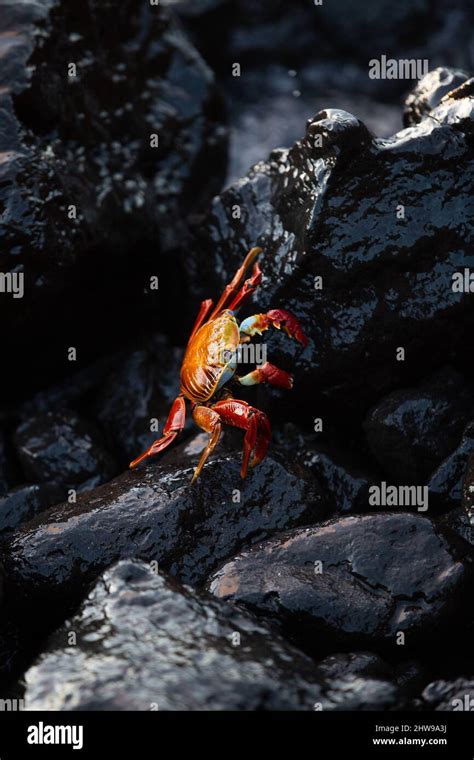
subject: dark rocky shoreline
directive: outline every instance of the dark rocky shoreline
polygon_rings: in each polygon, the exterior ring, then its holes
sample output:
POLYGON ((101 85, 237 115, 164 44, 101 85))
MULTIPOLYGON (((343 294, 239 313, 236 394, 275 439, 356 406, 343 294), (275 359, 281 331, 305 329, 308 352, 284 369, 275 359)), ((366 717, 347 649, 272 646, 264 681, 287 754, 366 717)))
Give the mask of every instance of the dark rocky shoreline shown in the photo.
POLYGON ((451 710, 459 696, 474 695, 474 659, 471 652, 474 543, 474 367, 470 357, 474 292, 453 289, 453 275, 474 267, 474 66, 463 31, 473 11, 460 0, 447 18, 438 3, 399 4, 392 24, 377 10, 367 26, 361 9, 354 8, 353 30, 330 8, 312 25, 307 4, 298 1, 290 16, 282 3, 172 0, 150 8, 133 0, 84 3, 84 10, 45 0, 8 6, 0 22, 11 40, 2 63, 0 271, 25 275, 23 299, 0 293, 0 310, 6 330, 0 425, 0 698, 19 695, 30 709, 162 710, 451 710), (182 352, 200 300, 218 294, 254 244, 262 247, 263 282, 245 313, 285 307, 296 314, 310 340, 306 349, 275 330, 268 338, 269 359, 295 375, 295 389, 245 388, 241 396, 270 416, 274 435, 266 460, 240 481, 242 434, 228 429, 195 486, 189 483, 205 438, 189 420, 177 446, 135 472, 126 464, 156 438, 149 421, 162 425, 178 387, 182 352), (373 40, 373 53, 430 58, 431 72, 418 82, 368 80, 359 35, 373 40), (369 496, 382 483, 427 495, 428 504, 379 504, 369 496), (210 30, 220 25, 226 32, 216 49, 210 30), (414 22, 424 22, 422 39, 408 33, 414 22), (242 63, 242 77, 231 80, 232 62, 242 63), (76 77, 67 76, 70 61, 77 62, 76 77), (160 135, 158 150, 149 146, 154 132, 160 135), (71 203, 78 209, 77 219, 67 219, 71 203))

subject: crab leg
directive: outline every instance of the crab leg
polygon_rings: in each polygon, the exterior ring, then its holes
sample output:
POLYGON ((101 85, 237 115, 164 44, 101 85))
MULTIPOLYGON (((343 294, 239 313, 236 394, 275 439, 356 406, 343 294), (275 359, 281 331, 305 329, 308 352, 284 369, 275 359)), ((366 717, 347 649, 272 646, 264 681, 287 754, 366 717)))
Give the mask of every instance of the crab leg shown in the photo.
POLYGON ((262 273, 258 264, 259 263, 254 263, 253 272, 250 278, 248 278, 230 303, 227 308, 235 312, 239 309, 242 305, 252 294, 255 288, 260 284, 262 277, 262 273))
POLYGON ((226 304, 235 294, 238 290, 244 277, 246 272, 254 262, 257 257, 262 251, 262 249, 258 247, 254 247, 249 252, 240 268, 238 269, 231 282, 226 286, 209 319, 213 319, 219 312, 226 308, 226 304))
POLYGON ((258 367, 254 370, 242 377, 234 377, 240 384, 246 386, 260 384, 265 382, 276 387, 291 389, 293 386, 293 376, 289 373, 266 361, 263 365, 258 367))
POLYGON ((192 331, 188 340, 188 345, 198 330, 206 320, 207 316, 213 305, 212 299, 208 299, 201 302, 200 309, 193 327, 192 331))
POLYGON ((134 469, 140 463, 147 458, 155 455, 167 448, 184 428, 185 422, 186 410, 184 397, 180 395, 174 401, 163 430, 163 436, 157 440, 141 455, 130 463, 129 468, 134 469))
POLYGON ((308 341, 297 319, 291 312, 281 309, 275 309, 262 314, 257 314, 247 318, 240 324, 240 332, 248 336, 260 335, 271 326, 279 329, 283 328, 289 337, 294 337, 306 347, 308 341))
POLYGON ((225 423, 245 430, 241 478, 246 478, 250 457, 253 454, 250 466, 254 467, 264 459, 271 439, 271 428, 267 415, 243 401, 235 399, 227 399, 218 402, 212 406, 213 410, 219 414, 221 420, 225 423))
POLYGON ((210 434, 209 440, 207 445, 203 451, 199 462, 194 474, 191 482, 194 483, 201 471, 208 457, 218 444, 222 430, 222 426, 219 414, 208 407, 196 405, 193 410, 192 415, 194 420, 199 427, 210 434))

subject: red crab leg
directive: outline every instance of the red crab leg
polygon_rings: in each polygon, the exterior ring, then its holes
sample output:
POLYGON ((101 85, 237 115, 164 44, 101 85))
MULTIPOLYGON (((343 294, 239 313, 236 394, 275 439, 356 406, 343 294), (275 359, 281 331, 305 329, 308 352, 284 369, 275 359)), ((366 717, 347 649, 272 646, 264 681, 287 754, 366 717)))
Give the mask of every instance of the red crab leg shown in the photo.
POLYGON ((213 305, 212 299, 209 299, 202 301, 197 317, 190 335, 188 340, 188 344, 205 321, 207 316, 213 305))
POLYGON ((240 325, 240 332, 252 337, 256 334, 261 334, 271 326, 279 329, 283 328, 289 337, 293 337, 305 346, 307 345, 308 341, 296 317, 288 311, 281 309, 269 310, 266 314, 259 314, 246 318, 240 325))
POLYGON ((266 361, 263 365, 250 372, 246 376, 236 378, 240 384, 246 386, 259 384, 267 382, 271 385, 282 388, 289 389, 293 388, 293 378, 291 374, 266 361))
POLYGON ((230 303, 227 308, 236 312, 251 295, 254 289, 260 284, 262 277, 262 273, 258 264, 259 263, 254 264, 253 272, 250 278, 249 277, 230 303))
POLYGON ((208 444, 203 451, 199 462, 194 474, 191 482, 194 483, 201 471, 208 457, 218 444, 222 430, 222 426, 219 414, 215 411, 208 407, 196 405, 193 410, 192 415, 194 420, 199 427, 203 430, 210 433, 208 444))
POLYGON ((254 467, 262 461, 266 455, 271 438, 271 428, 267 415, 243 401, 234 399, 221 400, 213 405, 212 409, 216 411, 224 423, 246 430, 244 438, 242 467, 241 468, 241 477, 246 478, 250 457, 253 451, 253 455, 250 466, 254 467))
POLYGON ((141 462, 149 457, 153 456, 167 448, 184 428, 186 412, 185 401, 183 396, 178 396, 173 403, 163 430, 163 436, 157 440, 141 455, 130 463, 129 468, 133 469, 141 462))
POLYGON ((254 247, 249 252, 240 268, 238 269, 231 282, 226 286, 209 319, 213 319, 218 313, 224 309, 226 304, 238 290, 246 272, 254 262, 256 258, 262 251, 262 249, 258 247, 254 247))

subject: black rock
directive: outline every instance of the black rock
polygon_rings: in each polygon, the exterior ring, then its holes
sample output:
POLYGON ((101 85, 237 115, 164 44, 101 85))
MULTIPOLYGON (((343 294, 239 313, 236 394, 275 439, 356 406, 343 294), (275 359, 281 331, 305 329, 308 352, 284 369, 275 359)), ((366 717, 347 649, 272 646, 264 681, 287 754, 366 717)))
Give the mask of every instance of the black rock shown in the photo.
POLYGON ((375 478, 356 465, 352 464, 348 456, 335 451, 330 448, 319 445, 313 445, 299 453, 298 461, 302 462, 304 466, 310 470, 320 484, 325 495, 328 507, 332 511, 343 513, 363 512, 369 510, 369 487, 375 478))
POLYGON ((462 71, 440 67, 431 71, 419 80, 416 85, 407 97, 405 101, 404 112, 404 123, 407 127, 417 125, 433 109, 438 106, 443 97, 447 96, 450 92, 458 87, 468 79, 468 74, 462 71))
POLYGON ((117 374, 121 360, 123 363, 123 353, 122 351, 103 356, 84 367, 80 367, 44 388, 33 393, 27 400, 22 402, 17 413, 22 421, 41 413, 54 412, 64 408, 81 410, 87 407, 85 400, 97 393, 97 389, 101 387, 111 375, 117 374))
POLYGON ((474 525, 474 454, 471 454, 468 461, 463 483, 461 500, 463 509, 469 521, 470 525, 474 525))
POLYGON ((330 655, 320 662, 317 667, 317 671, 324 679, 336 679, 343 676, 352 675, 367 677, 383 680, 389 680, 393 679, 393 670, 379 655, 371 652, 361 651, 355 652, 347 652, 330 655))
POLYGON ((474 423, 472 422, 466 427, 459 445, 439 466, 431 476, 428 482, 430 506, 446 509, 453 509, 461 504, 462 488, 469 457, 474 451, 474 423))
POLYGON ((350 53, 352 57, 358 56, 364 60, 368 58, 367 51, 370 50, 371 56, 376 57, 384 52, 390 56, 396 52, 402 39, 406 47, 423 37, 424 29, 420 30, 420 21, 426 19, 429 11, 433 12, 432 5, 426 0, 415 0, 415 2, 401 2, 394 5, 390 0, 368 0, 359 6, 355 6, 348 0, 337 0, 330 3, 322 3, 320 8, 315 8, 316 13, 320 12, 321 22, 326 25, 334 39, 350 53), (370 39, 370 47, 366 46, 370 39), (416 28, 417 34, 413 34, 416 28))
MULTIPOLYGON (((472 52, 468 46, 469 34, 473 19, 472 5, 467 0, 453 0, 448 9, 442 0, 404 0, 395 4, 388 0, 372 0, 356 5, 347 0, 335 0, 315 8, 320 12, 321 19, 336 48, 342 48, 344 57, 357 58, 367 65, 369 58, 380 58, 384 53, 387 58, 406 59, 419 59, 419 66, 438 65, 462 66, 472 64, 472 52)), ((406 76, 397 79, 381 78, 385 87, 406 85, 406 76)))
POLYGON ((225 70, 233 61, 240 62, 246 67, 277 58, 288 62, 299 60, 314 53, 316 43, 324 43, 324 36, 318 22, 317 11, 303 0, 294 0, 291 8, 282 0, 276 0, 271 4, 263 0, 164 0, 163 4, 172 8, 179 14, 199 49, 214 68, 225 70), (218 26, 220 30, 220 46, 212 42, 214 31, 218 26), (293 44, 298 38, 298 45, 293 44))
POLYGON ((300 138, 303 125, 319 111, 329 107, 348 111, 364 122, 373 133, 379 136, 390 136, 401 128, 400 109, 398 105, 375 100, 367 94, 367 70, 350 65, 342 67, 336 63, 326 62, 290 69, 280 63, 260 64, 250 71, 245 67, 242 76, 234 79, 226 88, 226 93, 230 100, 230 111, 231 135, 228 178, 226 184, 236 181, 258 162, 266 159, 275 146, 289 146, 300 138))
POLYGON ((424 683, 426 683, 425 667, 417 660, 407 660, 397 664, 394 669, 396 681, 402 692, 411 697, 417 696, 424 683))
POLYGON ((467 512, 461 507, 450 510, 450 511, 439 519, 439 526, 446 527, 474 547, 474 525, 470 522, 467 512))
POLYGON ((111 482, 90 492, 78 495, 76 504, 65 503, 51 508, 12 535, 7 563, 12 598, 29 611, 36 602, 56 614, 80 598, 88 584, 116 560, 136 557, 149 561, 155 561, 185 582, 195 584, 203 581, 220 563, 242 549, 278 531, 318 520, 324 513, 325 505, 317 484, 299 464, 289 464, 273 449, 262 463, 243 482, 240 477, 241 452, 230 454, 219 453, 204 469, 199 479, 193 486, 190 481, 198 456, 179 447, 163 462, 151 463, 137 471, 128 471, 111 482))
POLYGON ((42 482, 53 482, 64 489, 71 488, 86 490, 110 479, 114 474, 116 467, 111 457, 104 449, 98 432, 93 425, 81 419, 71 410, 62 410, 38 415, 20 425, 15 434, 15 444, 27 480, 42 482))
POLYGON ((109 448, 116 453, 120 463, 126 465, 153 442, 160 435, 149 431, 152 419, 158 419, 161 431, 166 420, 170 406, 179 391, 179 375, 182 358, 182 349, 170 347, 162 336, 157 336, 148 340, 144 346, 116 357, 111 373, 101 385, 95 400, 96 416, 105 431, 109 448))
MULTIPOLYGON (((296 0, 290 5, 281 0, 270 3, 265 0, 162 0, 163 4, 171 7, 179 14, 194 37, 201 52, 216 65, 238 60, 255 66, 269 58, 302 66, 309 60, 323 64, 328 62, 341 70, 349 63, 358 62, 368 69, 368 52, 375 57, 383 55, 407 59, 428 57, 430 62, 458 66, 472 63, 472 52, 469 48, 469 34, 473 19, 472 5, 466 0, 453 0, 448 10, 442 0, 404 0, 394 4, 389 0, 368 0, 357 7, 348 0, 331 0, 330 4, 296 0), (212 45, 212 29, 220 26, 222 45, 212 45)), ((389 93, 406 90, 406 78, 383 78, 383 85, 389 93)), ((381 82, 371 80, 374 87, 381 82)))
POLYGON ((395 647, 397 634, 404 631, 406 645, 423 639, 425 645, 463 615, 462 594, 472 593, 472 574, 470 546, 445 537, 429 518, 405 513, 387 513, 331 519, 318 526, 294 530, 257 545, 223 565, 208 581, 208 587, 215 596, 243 604, 281 625, 286 633, 311 651, 316 651, 323 641, 345 644, 391 643, 395 647))
POLYGON ((160 301, 168 305, 176 270, 171 259, 158 268, 157 256, 171 249, 182 236, 188 215, 204 206, 220 186, 225 174, 226 134, 222 126, 223 106, 211 71, 164 8, 133 0, 118 3, 87 0, 79 5, 62 0, 55 3, 28 1, 2 4, 2 29, 8 41, 2 56, 0 149, 2 153, 0 201, 2 208, 0 271, 24 274, 24 297, 1 296, 1 315, 10 328, 5 339, 6 356, 14 370, 19 359, 18 379, 25 383, 39 372, 51 374, 65 363, 65 345, 99 353, 113 331, 119 335, 128 321, 135 330, 139 320, 136 305, 152 275, 163 274, 160 301), (41 340, 43 362, 20 361, 25 352, 22 341, 34 351, 41 340), (152 135, 158 135, 159 147, 152 147, 152 135))
POLYGON ((474 407, 474 396, 472 387, 464 381, 462 377, 450 369, 444 369, 418 387, 393 392, 373 408, 365 421, 364 426, 371 449, 389 477, 395 481, 407 484, 423 484, 436 467, 456 448, 467 421, 471 418, 474 407))
POLYGON ((428 65, 473 66, 469 32, 474 18, 468 0, 453 0, 457 7, 447 12, 442 0, 408 0, 394 4, 391 0, 365 2, 356 9, 351 0, 335 0, 317 5, 309 0, 293 0, 291 6, 283 1, 251 0, 165 0, 180 16, 199 50, 215 70, 227 101, 230 116, 231 148, 228 182, 236 180, 277 146, 290 146, 300 137, 302 124, 320 110, 328 108, 348 111, 364 122, 374 134, 384 137, 394 134, 402 125, 399 103, 410 84, 423 74, 428 65), (400 59, 407 67, 397 77, 371 76, 372 63, 382 57, 400 59), (216 45, 214 31, 219 28, 221 45, 216 45), (233 68, 237 62, 241 68, 239 75, 234 75, 233 68))
POLYGON ((443 529, 447 529, 469 544, 474 547, 474 454, 470 454, 467 465, 463 474, 461 493, 461 506, 453 509, 439 519, 439 524, 443 529))
POLYGON ((425 708, 438 711, 474 711, 474 677, 462 678, 450 681, 441 680, 430 683, 424 690, 422 694, 425 708))
POLYGON ((27 709, 82 710, 312 710, 314 703, 320 701, 321 691, 312 662, 281 639, 276 633, 247 614, 154 572, 142 562, 123 560, 102 576, 76 615, 51 637, 45 652, 26 674, 25 702, 27 709), (69 632, 75 632, 76 646, 68 646, 69 632))
POLYGON ((150 420, 158 418, 161 430, 171 405, 179 390, 179 373, 183 349, 170 345, 163 335, 142 336, 120 350, 101 357, 86 367, 78 369, 65 378, 38 392, 21 405, 19 415, 21 419, 28 419, 40 413, 55 412, 59 409, 72 408, 85 417, 98 420, 105 435, 107 447, 122 466, 126 466, 137 453, 149 446, 158 434, 150 432, 150 420))
POLYGON ((4 494, 8 491, 9 485, 9 464, 8 460, 6 442, 5 437, 2 431, 0 431, 0 495, 4 494))
POLYGON ((325 700, 323 704, 323 709, 360 711, 361 710, 387 710, 395 707, 400 698, 398 687, 393 682, 354 675, 347 675, 330 682, 325 692, 325 700))
MULTIPOLYGON (((341 415, 357 415, 360 406, 373 403, 374 395, 425 375, 440 362, 439 345, 447 345, 450 353, 465 345, 474 318, 469 294, 452 291, 452 274, 474 264, 472 245, 474 238, 474 196, 472 99, 466 98, 441 104, 419 125, 386 140, 374 139, 361 122, 347 113, 329 109, 321 112, 309 123, 305 137, 288 150, 277 150, 214 200, 209 215, 195 232, 203 254, 198 268, 192 256, 186 258, 187 268, 196 283, 218 278, 216 291, 229 281, 249 247, 260 244, 265 252, 261 262, 265 277, 247 313, 281 307, 295 312, 310 340, 307 348, 276 334, 268 335, 270 357, 295 373, 295 392, 277 403, 287 416, 307 416, 308 403, 318 409, 317 394, 320 388, 341 401, 341 415), (405 361, 397 361, 397 349, 405 350, 405 361), (433 208, 439 209, 434 222, 433 208)), ((207 286, 202 296, 210 294, 207 286)))
POLYGON ((4 496, 0 498, 0 535, 4 532, 12 529, 23 523, 28 521, 38 513, 42 511, 63 499, 65 495, 63 490, 53 483, 41 483, 19 486, 13 489, 4 496))
MULTIPOLYGON (((2 691, 2 698, 6 698, 7 685, 11 679, 12 671, 20 665, 22 657, 22 647, 21 633, 17 624, 6 615, 2 609, 0 624, 0 687, 2 691)), ((5 710, 9 708, 4 707, 5 710)))

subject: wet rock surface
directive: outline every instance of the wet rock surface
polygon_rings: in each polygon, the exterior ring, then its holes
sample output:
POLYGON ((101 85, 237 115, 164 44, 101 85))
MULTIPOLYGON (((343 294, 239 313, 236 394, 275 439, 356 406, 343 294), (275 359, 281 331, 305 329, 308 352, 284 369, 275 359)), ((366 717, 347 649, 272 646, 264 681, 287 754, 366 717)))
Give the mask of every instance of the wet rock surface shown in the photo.
POLYGON ((289 465, 273 450, 244 482, 240 478, 241 451, 219 455, 205 467, 199 480, 192 487, 190 482, 196 462, 196 453, 179 455, 177 449, 169 463, 153 463, 138 471, 125 473, 109 483, 90 492, 78 495, 76 504, 66 502, 50 509, 13 534, 9 547, 8 572, 11 595, 21 606, 44 605, 57 611, 68 607, 84 593, 88 583, 115 561, 135 557, 155 562, 185 582, 199 583, 226 558, 275 532, 318 520, 325 514, 324 499, 316 482, 297 464, 289 465))
POLYGON ((157 7, 134 0, 74 3, 27 0, 2 6, 0 94, 0 274, 25 275, 23 298, 0 291, 3 372, 0 417, 0 696, 22 695, 24 671, 33 705, 109 709, 279 709, 442 709, 471 688, 473 502, 471 337, 474 318, 469 282, 455 289, 453 277, 473 268, 473 10, 466 0, 421 0, 313 3, 251 0, 161 0, 157 7), (228 428, 196 487, 189 483, 207 435, 195 431, 190 415, 180 443, 142 469, 107 482, 158 435, 178 387, 180 357, 201 298, 216 297, 254 244, 262 244, 263 284, 247 307, 249 314, 280 306, 296 312, 311 340, 305 350, 276 331, 264 335, 270 359, 295 374, 291 394, 266 387, 242 389, 242 397, 269 413, 274 433, 268 457, 243 483, 239 476, 243 435, 228 428), (428 485, 429 517, 366 504, 369 485, 383 481, 428 485), (434 70, 371 77, 369 56, 428 62, 434 70), (200 588, 209 580, 226 601, 177 585, 179 579, 200 588), (227 159, 224 104, 230 128, 230 153, 227 159), (66 635, 76 630, 83 634, 72 648, 66 635), (80 491, 76 501, 64 501, 70 488, 80 491), (240 647, 228 637, 242 632, 240 647))
POLYGON ((451 510, 440 518, 440 525, 445 526, 473 546, 474 546, 474 527, 470 522, 468 515, 462 507, 451 510))
POLYGON ((94 425, 83 420, 68 409, 60 412, 49 412, 26 421, 20 425, 15 434, 16 447, 26 478, 34 481, 55 483, 63 489, 70 488, 82 490, 93 488, 102 482, 109 480, 117 469, 113 460, 103 447, 99 434, 94 425))
POLYGON ((317 664, 316 674, 331 686, 325 694, 327 700, 332 709, 359 710, 389 709, 400 703, 401 697, 392 668, 385 663, 378 655, 368 652, 352 652, 330 655, 317 664))
MULTIPOLYGON (((292 413, 296 415, 319 389, 340 400, 352 415, 386 389, 410 384, 406 380, 425 376, 440 358, 436 347, 447 344, 450 352, 463 351, 465 331, 471 324, 470 294, 452 290, 452 274, 474 264, 470 242, 474 234, 470 213, 473 154, 472 149, 472 99, 468 97, 443 102, 419 125, 385 140, 375 139, 356 118, 342 111, 327 109, 313 117, 303 138, 288 150, 277 150, 214 200, 209 214, 196 235, 206 255, 205 279, 211 279, 215 270, 220 276, 216 290, 229 280, 247 249, 256 244, 263 246, 262 269, 267 273, 255 299, 254 312, 282 306, 298 316, 310 340, 305 350, 281 336, 268 338, 274 360, 296 373, 298 393, 292 396, 292 413), (399 346, 404 349, 404 361, 396 360, 399 346), (241 208, 240 219, 236 217, 235 208, 241 208)), ((187 258, 188 271, 193 272, 193 262, 187 258)))
POLYGON ((146 341, 144 346, 114 361, 115 368, 101 386, 94 404, 97 417, 105 432, 111 450, 116 452, 120 463, 125 466, 152 443, 158 434, 149 431, 153 419, 161 422, 162 429, 170 407, 179 390, 179 375, 182 358, 182 350, 168 346, 162 335, 146 341))
POLYGON ((25 702, 27 709, 91 710, 311 710, 320 697, 321 691, 312 662, 281 639, 276 633, 247 614, 196 592, 152 571, 143 563, 124 560, 101 577, 75 617, 53 636, 46 651, 26 674, 25 702), (77 646, 67 647, 68 631, 76 631, 77 646))
POLYGON ((282 626, 286 633, 296 638, 312 651, 324 640, 343 643, 368 641, 394 643, 398 632, 403 631, 409 641, 433 639, 463 614, 458 602, 462 593, 469 593, 473 580, 470 547, 443 535, 428 518, 404 513, 340 517, 313 527, 294 530, 257 545, 224 564, 208 581, 208 589, 218 597, 244 605, 282 626))
POLYGON ((9 483, 9 466, 7 453, 6 446, 6 442, 4 434, 0 431, 0 496, 8 491, 9 483))
POLYGON ((416 85, 407 97, 405 102, 404 115, 404 123, 407 127, 417 125, 434 108, 439 105, 442 99, 465 82, 469 78, 466 72, 440 67, 429 72, 418 81, 416 85))
POLYGON ((369 491, 370 485, 374 480, 373 476, 350 462, 348 456, 331 450, 331 448, 313 444, 299 453, 302 462, 316 478, 321 485, 331 511, 343 513, 364 512, 369 510, 369 491))
POLYGON ((388 475, 398 482, 422 484, 444 458, 454 450, 474 406, 474 390, 459 374, 449 369, 444 369, 415 389, 400 390, 394 392, 384 399, 369 413, 364 426, 371 449, 388 475))
POLYGON ((17 665, 22 662, 22 651, 24 647, 24 640, 22 643, 20 632, 17 624, 7 617, 2 609, 0 625, 0 688, 2 691, 2 698, 6 698, 6 689, 12 672, 17 665))
POLYGON ((461 502, 464 481, 466 474, 466 470, 470 457, 474 452, 474 423, 472 422, 466 427, 459 445, 439 466, 431 476, 428 482, 430 506, 445 510, 457 507, 461 502))
POLYGON ((387 710, 395 707, 400 697, 396 684, 388 680, 353 674, 338 676, 331 676, 331 685, 325 693, 325 700, 323 704, 323 709, 342 710, 387 710))
POLYGON ((64 496, 64 491, 55 484, 47 483, 40 483, 21 486, 13 489, 4 496, 0 498, 0 537, 4 531, 12 530, 22 523, 26 522, 31 519, 38 513, 53 505, 63 500, 64 496))
POLYGON ((471 525, 474 525, 474 455, 470 454, 466 470, 464 477, 461 498, 462 507, 471 525))
POLYGON ((446 681, 442 680, 431 683, 423 690, 422 697, 426 708, 439 711, 472 711, 474 708, 474 677, 466 678, 462 677, 451 681, 446 681))
POLYGON ((364 2, 357 10, 349 0, 336 0, 319 5, 303 0, 293 3, 238 0, 199 3, 186 0, 166 0, 168 4, 178 13, 199 50, 215 69, 228 105, 231 142, 229 181, 235 181, 255 163, 265 159, 274 147, 289 147, 300 137, 302 123, 324 108, 342 109, 354 114, 377 136, 388 137, 402 128, 400 102, 409 88, 430 69, 449 66, 471 69, 474 64, 469 31, 474 20, 472 8, 466 0, 454 0, 448 11, 442 0, 411 2, 364 2), (403 75, 371 77, 371 63, 383 59, 404 61, 409 64, 403 75), (223 44, 215 46, 212 34, 213 28, 219 28, 223 44), (241 65, 240 77, 230 74, 236 61, 241 65))
MULTIPOLYGON (((176 232, 184 227, 188 215, 207 202, 219 188, 225 172, 225 136, 222 105, 212 73, 164 8, 130 0, 120 4, 84 2, 79 9, 67 2, 28 2, 2 5, 2 30, 5 38, 1 83, 2 128, 0 134, 2 208, 0 269, 24 275, 24 298, 2 297, 0 305, 3 319, 8 318, 11 334, 23 339, 33 357, 39 340, 43 347, 43 363, 38 362, 37 371, 44 373, 61 367, 60 346, 80 344, 90 356, 115 331, 123 332, 129 314, 144 319, 147 299, 140 310, 140 294, 156 270, 156 253, 176 245, 176 232), (52 342, 43 340, 55 325, 52 342), (114 289, 106 287, 113 271, 114 289), (158 148, 152 144, 152 135, 158 136, 158 148), (131 248, 134 252, 133 261, 127 257, 131 248), (87 306, 82 296, 87 288, 87 306), (89 265, 94 258, 93 275, 89 265)), ((6 345, 13 368, 23 366, 25 354, 6 335, 6 345)), ((172 261, 161 268, 173 270, 172 261)))

